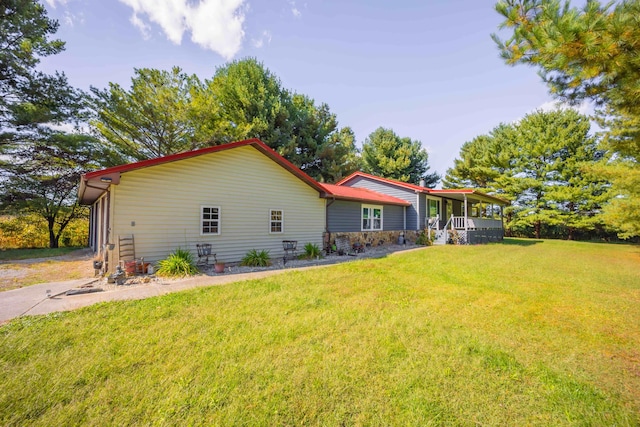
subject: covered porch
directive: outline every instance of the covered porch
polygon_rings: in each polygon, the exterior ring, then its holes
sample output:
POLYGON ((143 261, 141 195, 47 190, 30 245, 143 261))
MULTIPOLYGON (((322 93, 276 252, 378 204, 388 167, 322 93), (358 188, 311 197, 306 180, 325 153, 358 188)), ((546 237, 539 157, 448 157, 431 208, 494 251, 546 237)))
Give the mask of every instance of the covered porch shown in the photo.
POLYGON ((441 211, 443 217, 439 217, 434 221, 431 217, 428 223, 429 232, 435 234, 434 244, 456 243, 461 244, 476 244, 502 240, 504 236, 503 215, 503 210, 509 203, 505 200, 471 190, 432 190, 431 194, 442 196, 443 204, 441 211))

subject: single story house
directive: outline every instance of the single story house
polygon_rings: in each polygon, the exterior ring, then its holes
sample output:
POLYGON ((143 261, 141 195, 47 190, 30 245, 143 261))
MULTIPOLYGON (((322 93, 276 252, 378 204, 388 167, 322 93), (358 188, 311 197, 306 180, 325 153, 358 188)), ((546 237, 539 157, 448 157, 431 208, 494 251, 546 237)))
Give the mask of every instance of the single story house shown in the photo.
MULTIPOLYGON (((502 215, 502 208, 510 203, 506 200, 471 189, 439 190, 426 188, 423 183, 417 185, 376 176, 361 172, 355 172, 338 182, 337 186, 365 189, 390 196, 409 203, 405 208, 404 231, 416 231, 430 229, 436 234, 436 243, 444 244, 448 241, 451 234, 455 234, 465 243, 480 243, 490 241, 501 240, 504 235, 502 215)), ((332 212, 329 207, 328 215, 332 212)))
POLYGON ((426 210, 427 200, 435 200, 438 213, 446 215, 449 203, 456 215, 463 211, 454 203, 497 202, 494 198, 468 190, 430 190, 422 187, 358 173, 346 178, 336 185, 320 184, 259 140, 251 139, 118 166, 83 174, 79 189, 79 203, 91 206, 89 234, 89 244, 94 251, 106 255, 108 271, 112 271, 123 256, 125 242, 133 245, 136 257, 152 262, 162 259, 179 247, 196 253, 196 244, 210 243, 219 261, 237 262, 251 249, 268 250, 273 258, 284 254, 283 240, 291 240, 325 246, 338 234, 356 233, 348 237, 372 244, 396 240, 400 233, 415 233, 423 228, 431 212, 426 210))

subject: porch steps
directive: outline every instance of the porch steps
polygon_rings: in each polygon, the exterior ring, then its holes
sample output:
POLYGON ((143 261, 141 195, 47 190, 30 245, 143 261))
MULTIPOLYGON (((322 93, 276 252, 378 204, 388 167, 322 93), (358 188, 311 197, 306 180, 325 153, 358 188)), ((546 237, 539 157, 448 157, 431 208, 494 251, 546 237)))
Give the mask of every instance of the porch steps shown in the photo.
POLYGON ((433 245, 446 245, 447 241, 447 235, 446 230, 442 229, 444 230, 437 230, 435 238, 433 242, 433 245))

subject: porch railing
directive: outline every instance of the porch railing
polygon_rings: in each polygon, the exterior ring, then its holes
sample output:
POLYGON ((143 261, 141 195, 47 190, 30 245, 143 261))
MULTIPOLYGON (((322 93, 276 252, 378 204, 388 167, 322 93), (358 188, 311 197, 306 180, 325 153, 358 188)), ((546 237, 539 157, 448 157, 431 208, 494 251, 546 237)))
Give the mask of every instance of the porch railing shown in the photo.
POLYGON ((503 227, 502 221, 498 219, 480 218, 467 218, 466 227, 465 226, 465 218, 461 216, 452 216, 450 219, 451 228, 458 229, 458 230, 467 229, 473 230, 476 229, 502 229, 503 227))

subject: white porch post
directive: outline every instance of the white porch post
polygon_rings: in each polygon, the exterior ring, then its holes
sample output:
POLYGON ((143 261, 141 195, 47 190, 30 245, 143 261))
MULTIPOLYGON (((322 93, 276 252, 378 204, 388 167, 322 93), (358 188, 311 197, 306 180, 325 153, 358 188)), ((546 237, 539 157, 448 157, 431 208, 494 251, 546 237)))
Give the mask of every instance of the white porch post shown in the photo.
POLYGON ((468 213, 467 202, 467 198, 466 194, 463 194, 464 200, 464 206, 465 230, 466 232, 468 229, 468 213))

